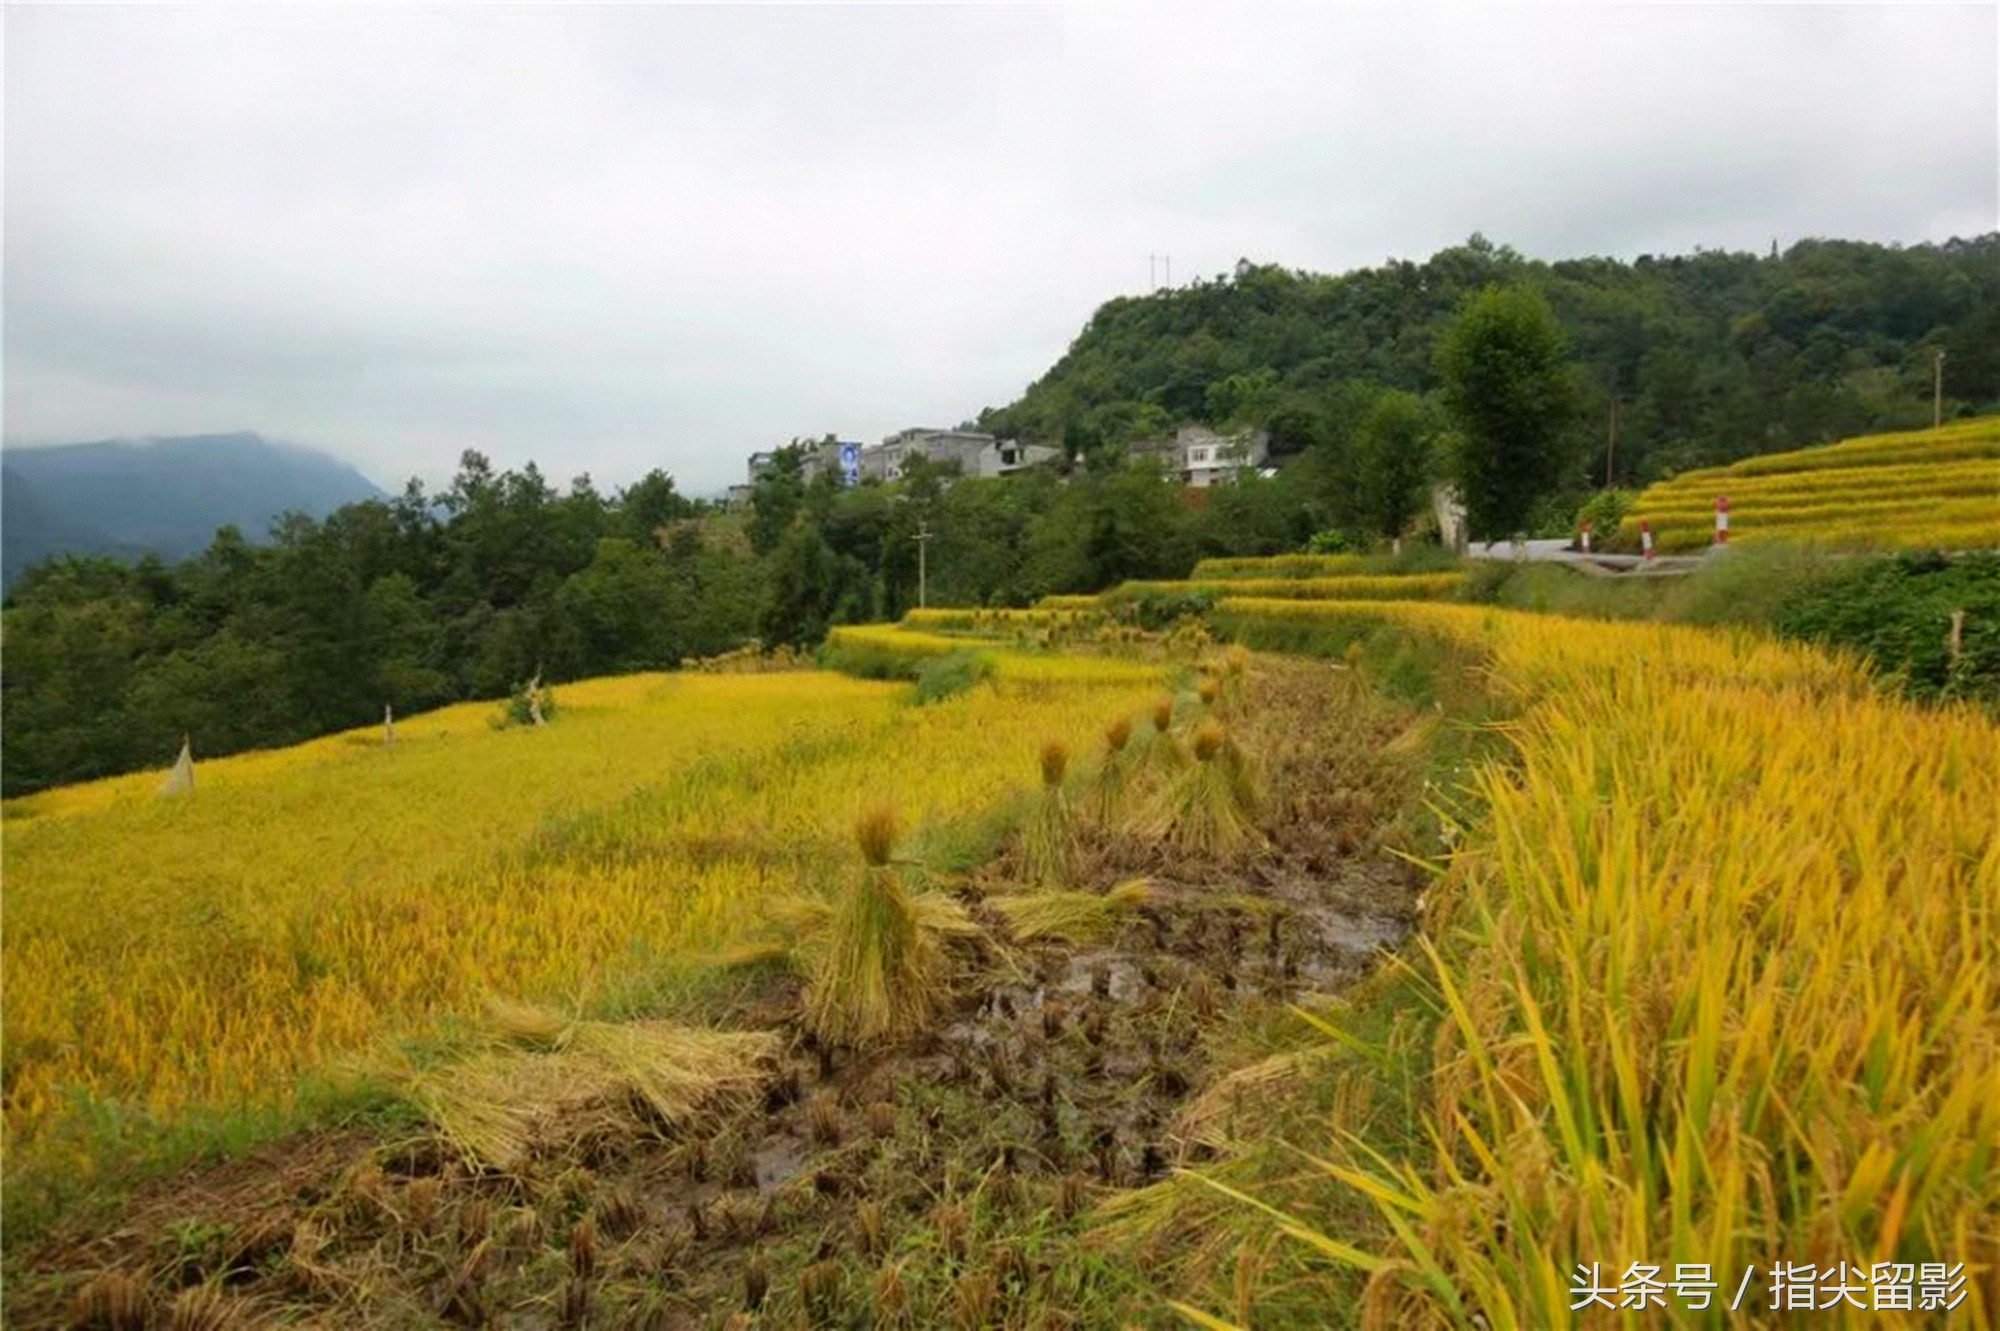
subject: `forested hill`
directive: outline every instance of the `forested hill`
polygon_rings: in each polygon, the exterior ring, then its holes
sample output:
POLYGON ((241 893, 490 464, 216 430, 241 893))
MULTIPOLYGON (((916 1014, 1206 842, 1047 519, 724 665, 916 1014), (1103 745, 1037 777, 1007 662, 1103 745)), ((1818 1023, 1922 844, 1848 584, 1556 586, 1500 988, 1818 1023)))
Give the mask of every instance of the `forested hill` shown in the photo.
POLYGON ((38 448, 8 448, 4 455, 4 579, 9 586, 28 566, 58 554, 105 554, 134 559, 150 552, 172 562, 206 550, 219 528, 234 525, 252 540, 262 539, 273 520, 290 511, 320 518, 346 504, 382 497, 380 491, 352 467, 320 452, 269 442, 252 432, 161 439, 144 442, 112 441, 38 448))
POLYGON ((1428 392, 1436 386, 1432 349, 1437 333, 1469 294, 1490 283, 1522 281, 1541 288, 1564 327, 1583 382, 1577 454, 1594 459, 1589 474, 1602 481, 1611 441, 1618 483, 1644 482, 1671 471, 1883 429, 1928 424, 1935 349, 1944 349, 1946 414, 2000 407, 2000 237, 2000 233, 1911 248, 1811 239, 1773 256, 1704 251, 1690 256, 1533 261, 1476 236, 1421 263, 1398 261, 1333 277, 1241 262, 1233 274, 1102 306, 1065 355, 1014 404, 982 414, 981 428, 1025 438, 1065 440, 1073 453, 1157 434, 1181 420, 1270 427, 1275 451, 1294 452, 1347 431, 1363 384, 1428 392))

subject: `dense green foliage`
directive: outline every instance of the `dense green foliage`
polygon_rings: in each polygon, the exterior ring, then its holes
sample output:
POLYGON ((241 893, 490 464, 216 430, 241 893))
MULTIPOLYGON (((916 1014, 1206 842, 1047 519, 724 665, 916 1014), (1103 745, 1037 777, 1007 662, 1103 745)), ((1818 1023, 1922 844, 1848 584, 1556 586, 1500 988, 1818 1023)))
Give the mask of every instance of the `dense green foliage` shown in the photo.
POLYGON ((1949 559, 1933 552, 1851 562, 1795 598, 1777 614, 1774 626, 1781 634, 1860 652, 1894 675, 1908 694, 1925 699, 1980 698, 2000 703, 2000 554, 1972 554, 1949 559), (1953 655, 1950 642, 1954 611, 1963 613, 1957 656, 1953 655))
POLYGON ((414 483, 399 499, 351 504, 318 521, 294 513, 274 525, 269 543, 253 546, 233 527, 222 528, 202 555, 177 564, 69 557, 30 569, 11 595, 5 619, 4 781, 7 794, 160 763, 188 732, 199 756, 286 743, 380 719, 385 703, 402 715, 453 700, 503 697, 540 669, 549 682, 595 673, 661 666, 731 647, 751 632, 759 584, 755 569, 689 520, 696 510, 658 473, 609 500, 582 478, 565 494, 552 490, 533 467, 497 475, 483 456, 468 452, 451 489, 433 499, 414 483))
POLYGON ((1633 485, 1687 468, 1930 421, 1933 350, 1944 348, 1946 416, 2000 407, 2000 232, 1939 245, 1897 246, 1807 239, 1772 257, 1707 251, 1687 256, 1533 261, 1478 237, 1419 262, 1397 261, 1332 277, 1254 264, 1179 289, 1106 302, 1060 360, 1015 403, 983 414, 981 427, 1033 439, 1123 443, 1175 419, 1265 425, 1279 454, 1346 440, 1368 407, 1351 386, 1371 384, 1429 394, 1441 385, 1434 350, 1441 331, 1471 295, 1492 284, 1525 283, 1542 291, 1568 336, 1584 395, 1571 434, 1582 477, 1633 485))
POLYGON ((1368 534, 1392 539, 1406 532, 1428 501, 1428 486, 1441 451, 1456 452, 1455 443, 1445 435, 1439 413, 1417 394, 1391 389, 1380 395, 1357 431, 1353 448, 1354 516, 1368 534))
POLYGON ((1524 533, 1531 523, 1536 505, 1558 489, 1571 467, 1574 440, 1564 432, 1575 414, 1577 391, 1566 357, 1566 337, 1545 299, 1532 286, 1490 286, 1471 298, 1440 336, 1436 354, 1443 400, 1460 430, 1448 466, 1458 493, 1464 497, 1469 530, 1484 541, 1524 533))

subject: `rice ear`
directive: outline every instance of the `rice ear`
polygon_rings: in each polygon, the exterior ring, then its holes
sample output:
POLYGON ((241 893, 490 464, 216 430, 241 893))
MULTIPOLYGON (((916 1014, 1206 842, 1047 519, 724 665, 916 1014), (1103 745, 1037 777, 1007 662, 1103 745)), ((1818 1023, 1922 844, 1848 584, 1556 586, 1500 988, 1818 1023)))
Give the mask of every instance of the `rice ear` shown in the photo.
POLYGON ((888 864, 898 832, 898 819, 894 805, 882 804, 863 813, 857 821, 856 828, 857 841, 865 860, 872 865, 888 864))
POLYGON ((1068 753, 1066 746, 1059 741, 1050 741, 1043 745, 1040 755, 1040 765, 1044 786, 1052 788, 1060 787, 1067 771, 1068 753))

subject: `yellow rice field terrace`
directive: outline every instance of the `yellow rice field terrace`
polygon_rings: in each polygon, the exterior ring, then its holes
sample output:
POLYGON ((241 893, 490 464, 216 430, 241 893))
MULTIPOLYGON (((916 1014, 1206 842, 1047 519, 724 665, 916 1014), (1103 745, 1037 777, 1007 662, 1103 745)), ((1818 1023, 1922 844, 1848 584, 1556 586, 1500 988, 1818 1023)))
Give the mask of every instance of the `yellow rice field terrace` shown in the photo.
POLYGON ((1010 657, 981 689, 917 709, 904 687, 814 671, 733 675, 637 675, 561 686, 559 717, 545 728, 493 729, 494 703, 460 706, 398 724, 393 748, 376 728, 289 748, 201 763, 190 797, 158 798, 159 772, 122 777, 10 803, 4 829, 5 1118, 11 1163, 75 1093, 163 1114, 279 1099, 299 1074, 497 995, 567 1003, 642 976, 665 955, 719 945, 754 920, 766 892, 795 889, 821 855, 839 856, 860 811, 889 800, 915 829, 983 812, 1031 783, 1038 746, 1054 737, 1081 744, 1112 714, 1155 696, 1160 672, 1137 662, 1010 657))
POLYGON ((1637 547, 1640 521, 1650 523, 1658 550, 1670 552, 1704 548, 1713 542, 1716 498, 1728 498, 1731 542, 1796 541, 1857 550, 1913 548, 1973 549, 2000 546, 2000 416, 1956 423, 1939 430, 1862 437, 1827 446, 1755 457, 1727 466, 1688 473, 1644 490, 1616 536, 1620 545, 1637 547))
MULTIPOLYGON (((1425 1125, 1432 1148, 1398 1162, 1371 1155, 1332 1122, 1316 1186, 1272 1198, 1291 1210, 1292 1235, 1365 1270, 1407 1304, 1405 1324, 1553 1325, 1571 1322, 1566 1263, 1691 1257, 1737 1270, 1779 1254, 1831 1261, 1957 1263, 1980 1288, 1964 1311, 1971 1325, 1991 1325, 2000 1177, 1992 1153, 2000 1128, 2000 728, 1972 707, 1917 709, 1881 695, 1856 663, 1757 635, 1658 624, 1596 623, 1467 606, 1243 599, 1222 604, 1221 627, 1251 636, 1317 626, 1323 651, 1383 631, 1451 645, 1518 703, 1513 760, 1481 767, 1465 794, 1480 812, 1429 902, 1424 963, 1445 1018, 1435 1042, 1425 1125), (1351 1233, 1309 1219, 1333 1192, 1366 1199, 1396 1235, 1356 1252, 1351 1233)), ((1353 1077, 1372 1083, 1380 1069, 1357 1061, 1353 1077)))
POLYGON ((905 626, 918 629, 948 625, 963 629, 1003 626, 1074 628, 1091 623, 1093 617, 1143 598, 1196 596, 1215 599, 1248 596, 1311 600, 1430 600, 1451 598, 1463 581, 1463 572, 1399 569, 1379 555, 1293 555, 1217 558, 1200 560, 1187 580, 1129 580, 1096 596, 1065 595, 1045 597, 1030 611, 919 611, 905 617, 905 626))

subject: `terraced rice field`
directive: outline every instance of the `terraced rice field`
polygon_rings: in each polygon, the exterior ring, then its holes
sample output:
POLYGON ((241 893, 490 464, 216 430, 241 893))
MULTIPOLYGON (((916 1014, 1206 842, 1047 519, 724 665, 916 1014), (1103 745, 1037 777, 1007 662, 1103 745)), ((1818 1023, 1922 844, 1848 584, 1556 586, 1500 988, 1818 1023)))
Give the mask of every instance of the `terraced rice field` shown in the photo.
POLYGON ((198 763, 194 799, 157 799, 157 772, 49 792, 8 807, 4 909, 6 1117, 10 1163, 32 1152, 48 1121, 96 1101, 126 1104, 159 1116, 280 1096, 297 1075, 448 1014, 475 1011, 487 995, 563 1000, 640 976, 662 956, 726 941, 773 880, 774 867, 842 851, 858 811, 892 793, 913 827, 983 810, 1029 779, 1037 745, 1092 735, 1105 711, 1152 695, 1158 670, 1126 662, 1024 659, 981 692, 912 711, 901 687, 818 672, 620 677, 563 686, 559 724, 495 732, 492 704, 456 707, 399 724, 393 749, 372 729, 285 750, 198 763))
MULTIPOLYGON (((1366 1274, 1372 1305, 1405 1320, 1553 1326, 1571 1320, 1574 1263, 1598 1263, 1615 1278, 1635 1263, 1693 1261, 1735 1274, 1760 1268, 1753 1306, 1767 1314, 1772 1263, 1875 1272, 1877 1262, 1957 1271, 1967 1325, 1991 1325, 2000 1301, 2000 905, 2000 727, 1972 708, 1915 709, 1883 695, 1855 663, 1756 635, 1660 625, 1590 623, 1464 606, 1243 599, 1219 607, 1220 627, 1252 636, 1315 627, 1327 651, 1384 632, 1468 652, 1518 708, 1512 759, 1481 767, 1464 792, 1476 814, 1430 905, 1420 969, 1438 1012, 1422 1127, 1431 1149, 1387 1159, 1335 1122, 1316 1155, 1319 1184, 1269 1188, 1308 1250, 1366 1274), (1357 1246, 1352 1230, 1323 1224, 1337 1198, 1375 1211, 1382 1237, 1357 1246)), ((1857 1273, 1860 1300, 1835 1312, 1864 1322, 1869 1278, 1857 1273)), ((1355 1059, 1349 1079, 1379 1079, 1381 1063, 1355 1059)), ((1360 1085, 1331 1093, 1335 1104, 1366 1098, 1360 1085)))
POLYGON ((1808 541, 1838 549, 1942 548, 1952 550, 2000 547, 2000 418, 1980 418, 1929 431, 1861 437, 1832 445, 1746 459, 1730 466, 1692 472, 1646 489, 1615 535, 1618 546, 1637 548, 1640 521, 1651 524, 1657 549, 1667 553, 1705 548, 1713 542, 1715 501, 1725 495, 1730 503, 1730 542, 1808 541))

